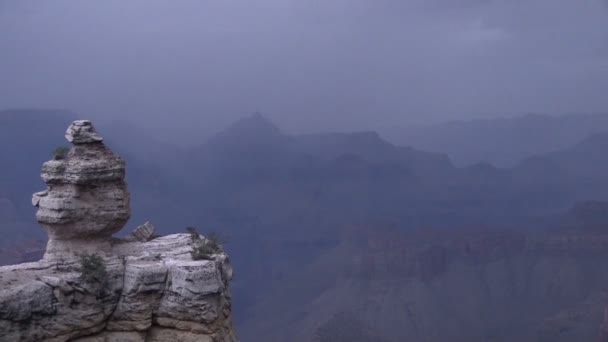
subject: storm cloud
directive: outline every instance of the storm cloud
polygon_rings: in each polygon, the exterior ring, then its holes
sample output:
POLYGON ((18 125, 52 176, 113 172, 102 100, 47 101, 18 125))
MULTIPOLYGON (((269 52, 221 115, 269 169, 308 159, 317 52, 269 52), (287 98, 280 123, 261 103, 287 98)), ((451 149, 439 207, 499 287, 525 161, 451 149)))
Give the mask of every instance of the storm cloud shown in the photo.
POLYGON ((332 130, 379 130, 409 123, 538 112, 554 114, 608 111, 608 6, 601 0, 195 0, 118 0, 88 1, 0 0, 0 108, 32 107, 68 108, 89 117, 139 120, 164 138, 191 141, 204 137, 241 116, 259 110, 289 132, 332 130))

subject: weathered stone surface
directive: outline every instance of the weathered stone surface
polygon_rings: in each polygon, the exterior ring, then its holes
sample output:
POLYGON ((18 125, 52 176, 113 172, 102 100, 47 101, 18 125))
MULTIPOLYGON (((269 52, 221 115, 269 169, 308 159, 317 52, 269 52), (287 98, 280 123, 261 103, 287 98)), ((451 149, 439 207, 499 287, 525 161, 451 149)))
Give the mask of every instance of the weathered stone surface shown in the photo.
POLYGON ((88 121, 76 121, 68 130, 65 137, 75 145, 65 159, 49 161, 43 166, 42 177, 48 185, 47 190, 34 194, 32 202, 38 208, 37 219, 49 234, 46 256, 39 262, 0 267, 0 341, 103 342, 196 341, 233 342, 237 340, 232 329, 230 295, 228 284, 232 277, 232 269, 224 252, 213 255, 210 260, 192 260, 191 253, 194 244, 191 234, 177 234, 153 239, 154 227, 149 223, 137 228, 129 239, 111 238, 112 234, 120 230, 129 218, 129 196, 124 179, 124 162, 103 145, 102 140, 88 121), (83 253, 96 253, 103 258, 107 271, 107 277, 101 282, 88 283, 81 279, 78 256, 83 253))
POLYGON ((149 338, 149 342, 179 341, 182 342, 212 342, 217 341, 211 336, 201 337, 201 335, 189 332, 181 331, 173 329, 153 328, 150 333, 149 338))
POLYGON ((171 291, 178 294, 183 297, 200 296, 222 292, 224 285, 221 276, 219 268, 214 261, 202 260, 204 261, 180 262, 171 265, 171 291))
POLYGON ((120 300, 117 308, 111 320, 108 325, 108 329, 119 331, 145 331, 151 327, 153 315, 160 303, 160 300, 165 290, 168 270, 164 263, 156 262, 128 262, 125 270, 123 294, 120 300))
POLYGON ((147 334, 144 332, 104 332, 97 335, 90 337, 80 338, 73 341, 77 342, 146 342, 146 338, 147 334))
POLYGON ((154 235, 155 229, 155 228, 150 222, 146 222, 146 223, 136 228, 131 234, 132 237, 136 240, 141 242, 145 242, 151 240, 154 235))
POLYGON ((107 240, 113 234, 121 230, 130 217, 130 198, 125 181, 125 162, 102 143, 102 138, 97 134, 89 121, 76 121, 68 129, 66 136, 74 145, 65 158, 44 163, 41 176, 49 188, 33 195, 32 204, 38 208, 36 218, 49 235, 49 241, 45 258, 51 259, 61 257, 65 258, 67 254, 73 253, 78 249, 73 246, 87 246, 87 250, 93 250, 97 247, 107 253, 107 240))
POLYGON ((227 286, 232 272, 224 254, 217 255, 214 260, 192 260, 189 253, 182 252, 191 248, 192 241, 189 234, 177 234, 158 238, 147 243, 115 241, 105 261, 108 269, 108 278, 105 284, 87 284, 80 280, 76 260, 56 261, 44 261, 0 268, 0 341, 84 341, 88 342, 105 341, 159 341, 166 336, 198 336, 198 340, 204 341, 208 338, 224 341, 237 341, 232 330, 230 294, 227 286), (138 254, 142 250, 154 250, 155 254, 138 254), (153 333, 154 326, 164 328, 153 333), (173 248, 179 244, 184 248, 173 248))
POLYGON ((91 122, 87 120, 78 120, 73 122, 67 130, 65 136, 68 141, 74 144, 85 144, 99 142, 103 141, 102 137, 98 135, 91 122))
POLYGON ((124 267, 119 260, 108 260, 108 277, 102 288, 96 284, 86 284, 79 281, 79 274, 73 271, 73 266, 64 272, 57 271, 55 266, 42 262, 0 268, 0 289, 0 324, 0 341, 67 341, 80 336, 96 333, 104 329, 106 321, 114 310, 122 289, 122 277, 124 267), (6 279, 8 271, 13 278, 6 279))

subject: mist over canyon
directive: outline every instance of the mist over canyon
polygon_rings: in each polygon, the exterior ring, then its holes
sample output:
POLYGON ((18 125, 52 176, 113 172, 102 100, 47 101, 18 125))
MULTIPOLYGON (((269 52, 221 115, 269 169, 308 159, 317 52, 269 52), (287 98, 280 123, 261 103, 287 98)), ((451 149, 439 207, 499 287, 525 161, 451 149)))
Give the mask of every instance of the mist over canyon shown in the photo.
POLYGON ((0 0, 0 342, 237 342, 551 342, 608 341, 608 0, 178 0, 116 0, 90 1, 0 0))
MULTIPOLYGON (((539 116, 529 130, 552 131, 556 121, 572 128, 566 140, 551 144, 530 144, 529 154, 516 147, 503 153, 522 160, 511 167, 496 167, 486 161, 456 167, 451 155, 392 144, 374 132, 328 133, 288 135, 259 113, 247 116, 194 147, 178 147, 156 142, 153 135, 141 134, 130 125, 97 126, 108 144, 126 160, 132 212, 126 232, 149 220, 160 235, 184 232, 188 226, 224 233, 236 276, 231 284, 236 331, 243 341, 445 341, 566 341, 597 340, 600 336, 606 302, 608 242, 608 156, 608 136, 603 131, 604 116, 592 115, 560 117, 539 116)), ((35 224, 30 194, 40 190, 39 169, 55 147, 65 145, 61 134, 77 114, 63 111, 22 110, 1 112, 1 130, 0 221, 5 238, 0 242, 0 261, 7 264, 38 260, 45 246, 43 231, 35 224)), ((511 121, 497 120, 490 125, 497 126, 511 121)), ((522 126, 531 121, 528 117, 521 117, 522 126)), ((484 146, 497 144, 489 138, 484 146)), ((458 129, 450 136, 458 138, 458 129)))

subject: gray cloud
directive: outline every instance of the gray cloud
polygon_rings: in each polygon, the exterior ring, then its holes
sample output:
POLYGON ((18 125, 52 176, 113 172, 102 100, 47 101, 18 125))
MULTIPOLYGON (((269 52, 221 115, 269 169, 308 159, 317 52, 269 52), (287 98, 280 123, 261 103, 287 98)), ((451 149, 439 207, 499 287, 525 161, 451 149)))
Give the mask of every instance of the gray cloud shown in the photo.
POLYGON ((184 137, 205 136, 238 117, 259 109, 289 131, 381 129, 404 123, 478 116, 519 114, 532 111, 554 113, 607 111, 608 100, 603 91, 608 88, 608 12, 605 1, 595 0, 279 0, 120 0, 88 1, 0 0, 0 107, 49 107, 72 108, 89 116, 148 119, 150 129, 168 128, 168 134, 180 129, 184 137))

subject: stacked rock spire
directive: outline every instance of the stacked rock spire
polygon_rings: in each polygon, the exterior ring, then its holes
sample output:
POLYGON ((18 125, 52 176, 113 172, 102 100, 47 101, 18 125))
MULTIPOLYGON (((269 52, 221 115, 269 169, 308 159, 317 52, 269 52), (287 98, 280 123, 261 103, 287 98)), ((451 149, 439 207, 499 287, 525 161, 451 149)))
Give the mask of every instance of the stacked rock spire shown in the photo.
POLYGON ((67 130, 65 137, 73 146, 66 155, 44 163, 41 176, 48 189, 33 195, 33 203, 38 209, 36 219, 49 235, 49 243, 47 247, 47 256, 56 252, 77 252, 70 249, 71 241, 77 241, 79 245, 85 245, 93 248, 103 246, 113 234, 121 230, 130 217, 130 201, 125 179, 125 161, 104 145, 102 137, 98 134, 89 120, 74 121, 67 130))

